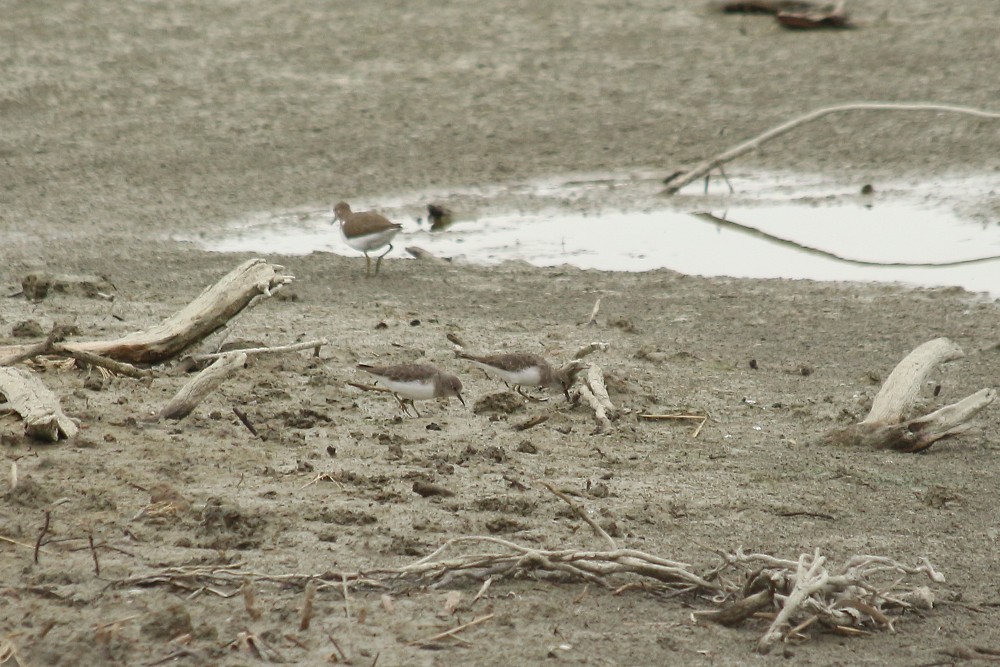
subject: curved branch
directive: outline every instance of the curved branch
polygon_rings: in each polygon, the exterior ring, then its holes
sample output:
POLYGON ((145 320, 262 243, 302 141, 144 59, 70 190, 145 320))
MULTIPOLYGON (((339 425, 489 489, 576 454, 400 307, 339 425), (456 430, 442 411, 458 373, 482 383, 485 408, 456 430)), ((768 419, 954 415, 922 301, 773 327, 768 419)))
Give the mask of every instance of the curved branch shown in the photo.
POLYGON ((712 170, 742 155, 757 149, 763 143, 779 136, 799 126, 833 113, 848 111, 873 110, 948 112, 964 114, 987 119, 1000 120, 1000 113, 967 107, 929 103, 898 103, 858 102, 820 108, 786 122, 732 148, 715 156, 711 157, 689 169, 672 176, 665 181, 666 188, 663 194, 675 194, 683 187, 705 176, 712 170))

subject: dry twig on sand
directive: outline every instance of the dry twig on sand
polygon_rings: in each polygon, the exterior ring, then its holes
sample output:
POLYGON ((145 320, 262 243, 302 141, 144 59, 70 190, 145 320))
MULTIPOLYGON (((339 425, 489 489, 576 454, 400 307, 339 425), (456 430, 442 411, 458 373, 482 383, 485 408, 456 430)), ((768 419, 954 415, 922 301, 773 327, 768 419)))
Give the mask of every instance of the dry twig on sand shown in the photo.
POLYGON ((985 388, 957 402, 920 417, 906 419, 928 374, 939 364, 964 357, 963 351, 948 338, 938 338, 923 344, 915 349, 897 365, 876 396, 868 416, 858 424, 832 431, 826 435, 825 441, 835 443, 894 449, 906 452, 917 452, 925 450, 938 440, 961 433, 969 428, 968 421, 996 398, 996 389, 985 388))
MULTIPOLYGON (((710 599, 717 609, 696 612, 696 617, 734 626, 769 608, 775 612, 772 624, 756 645, 763 654, 782 641, 801 640, 809 627, 850 635, 892 628, 892 614, 933 608, 934 596, 928 587, 900 588, 910 576, 926 576, 933 584, 945 581, 926 559, 911 567, 885 557, 857 555, 835 568, 818 551, 791 560, 760 554, 718 552, 724 563, 700 575, 691 565, 633 549, 621 548, 581 507, 547 481, 540 484, 563 501, 609 546, 608 550, 535 548, 494 536, 463 536, 451 538, 427 556, 399 568, 366 569, 366 574, 327 571, 320 574, 268 574, 245 571, 241 562, 220 566, 181 566, 113 582, 117 588, 165 584, 198 593, 205 592, 232 598, 251 581, 301 587, 308 591, 336 591, 343 595, 345 614, 351 618, 350 587, 381 589, 391 585, 396 591, 406 584, 436 588, 464 581, 481 583, 475 600, 499 580, 529 575, 539 579, 592 583, 617 594, 633 589, 710 599), (622 576, 656 581, 655 585, 615 582, 622 576)), ((427 645, 489 619, 488 615, 413 644, 427 645)))
POLYGON ((742 155, 757 149, 764 143, 781 135, 799 126, 834 113, 849 111, 902 111, 947 112, 963 114, 985 119, 1000 120, 1000 113, 953 105, 922 103, 893 103, 861 102, 843 104, 820 108, 786 122, 740 144, 687 169, 676 173, 665 181, 665 194, 675 194, 683 187, 703 177, 707 177, 713 169, 721 169, 722 165, 742 155))
POLYGON ((684 420, 697 421, 698 423, 692 435, 692 438, 697 438, 706 423, 708 419, 708 415, 681 414, 653 414, 645 413, 637 415, 639 419, 651 421, 672 420, 684 420))

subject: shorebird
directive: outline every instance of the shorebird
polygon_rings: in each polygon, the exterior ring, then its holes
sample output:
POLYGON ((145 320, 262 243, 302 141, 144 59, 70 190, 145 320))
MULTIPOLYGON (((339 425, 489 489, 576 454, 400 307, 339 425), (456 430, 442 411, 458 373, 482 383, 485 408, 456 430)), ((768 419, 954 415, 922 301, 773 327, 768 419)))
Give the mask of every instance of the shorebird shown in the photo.
POLYGON ((359 212, 352 212, 349 203, 342 201, 334 206, 335 222, 339 221, 341 225, 341 230, 347 244, 352 248, 364 253, 366 260, 366 276, 371 276, 371 267, 369 252, 388 245, 388 249, 382 255, 378 256, 375 269, 375 276, 379 272, 381 261, 393 248, 391 241, 402 229, 402 225, 390 221, 382 215, 371 211, 359 212))
POLYGON ((406 364, 391 366, 374 366, 366 364, 360 364, 356 367, 375 376, 382 385, 391 391, 404 411, 407 412, 407 405, 411 405, 416 416, 421 417, 414 404, 414 400, 425 400, 455 396, 464 406, 465 402, 461 395, 462 384, 458 377, 426 364, 406 364))
POLYGON ((521 386, 542 387, 561 390, 569 401, 569 388, 584 365, 581 361, 574 361, 556 370, 541 355, 526 353, 517 353, 477 356, 459 352, 458 356, 471 362, 481 368, 488 374, 500 379, 509 386, 514 386, 517 392, 530 400, 540 400, 523 393, 521 386))

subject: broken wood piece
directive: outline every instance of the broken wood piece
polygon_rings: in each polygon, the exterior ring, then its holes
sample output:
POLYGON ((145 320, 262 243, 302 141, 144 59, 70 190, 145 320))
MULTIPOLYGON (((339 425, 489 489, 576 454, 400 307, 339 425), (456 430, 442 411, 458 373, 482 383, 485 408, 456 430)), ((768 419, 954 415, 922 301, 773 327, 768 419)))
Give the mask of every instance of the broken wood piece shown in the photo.
POLYGON ((572 357, 575 360, 579 360, 597 351, 607 351, 610 347, 608 343, 604 342, 592 342, 580 348, 572 357))
POLYGON ((591 326, 597 326, 597 318, 600 308, 601 298, 597 298, 592 310, 589 320, 587 324, 591 326))
POLYGON ((140 379, 148 378, 154 375, 152 371, 147 369, 140 369, 130 364, 118 361, 96 354, 82 350, 78 350, 61 344, 54 344, 46 354, 54 354, 70 357, 81 363, 102 368, 117 374, 140 379))
POLYGON ((596 398, 602 406, 610 419, 615 419, 617 416, 617 411, 610 399, 606 386, 603 371, 598 365, 591 363, 588 368, 587 375, 585 380, 596 398))
POLYGON ((829 28, 848 29, 856 27, 850 20, 846 11, 844 0, 840 1, 833 5, 818 6, 800 9, 788 9, 777 12, 776 19, 783 27, 793 29, 816 29, 829 28))
POLYGON ((235 352, 219 358, 211 365, 199 373, 182 387, 168 403, 153 418, 154 420, 167 419, 181 420, 192 412, 196 406, 225 380, 237 370, 244 367, 247 361, 247 355, 242 352, 235 352))
MULTIPOLYGON (((261 297, 269 297, 277 290, 294 280, 293 276, 283 274, 284 267, 268 263, 262 259, 252 259, 243 263, 206 290, 187 306, 161 323, 143 331, 136 332, 115 340, 78 342, 63 344, 67 349, 80 350, 131 363, 155 364, 169 360, 224 326, 233 318, 261 297)), ((21 353, 30 346, 17 345, 0 347, 0 359, 21 353)))
POLYGON ((543 423, 549 419, 549 415, 545 414, 539 414, 528 419, 528 420, 517 423, 512 426, 513 430, 518 431, 524 431, 543 423))
POLYGON ((697 618, 703 618, 727 626, 737 625, 762 610, 772 605, 773 599, 773 591, 768 588, 757 592, 717 610, 694 612, 697 618))
POLYGON ((594 412, 595 419, 598 425, 595 433, 602 433, 611 429, 611 422, 604 407, 600 401, 586 384, 581 384, 577 390, 579 395, 588 405, 594 412))
POLYGON ((321 347, 328 344, 328 340, 324 338, 281 346, 269 347, 239 348, 224 352, 200 354, 194 356, 194 360, 199 361, 213 360, 228 355, 235 351, 244 353, 250 356, 298 351, 306 349, 314 349, 314 356, 318 356, 319 351, 321 347))
POLYGON ((21 416, 27 435, 34 439, 56 443, 61 437, 68 439, 73 438, 78 432, 77 424, 63 412, 58 399, 31 371, 23 368, 1 367, 0 372, 0 395, 5 397, 11 408, 21 416))
POLYGON ((860 424, 890 424, 902 421, 907 411, 911 409, 926 378, 940 364, 964 357, 962 349, 947 338, 937 338, 919 346, 911 352, 899 363, 888 377, 873 401, 870 412, 860 424))
POLYGON ((938 365, 964 356, 962 350, 947 338, 938 338, 923 344, 914 350, 897 365, 876 396, 868 416, 857 424, 832 431, 825 436, 825 442, 881 448, 889 448, 906 452, 917 452, 925 450, 938 440, 961 433, 968 428, 970 419, 996 399, 996 390, 985 388, 957 402, 920 417, 906 419, 928 374, 938 365))

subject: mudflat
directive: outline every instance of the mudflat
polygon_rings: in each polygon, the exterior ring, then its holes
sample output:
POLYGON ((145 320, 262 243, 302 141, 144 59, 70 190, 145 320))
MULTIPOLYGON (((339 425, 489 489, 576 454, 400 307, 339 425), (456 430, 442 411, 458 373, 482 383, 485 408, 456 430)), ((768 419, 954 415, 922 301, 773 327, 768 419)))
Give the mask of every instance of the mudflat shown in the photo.
MULTIPOLYGON (((869 553, 913 564, 925 557, 946 575, 933 610, 901 616, 889 630, 849 638, 807 630, 808 641, 786 645, 766 658, 812 664, 936 664, 1000 645, 997 493, 1000 411, 991 405, 974 419, 972 430, 918 455, 822 445, 823 434, 864 417, 879 386, 899 360, 924 341, 947 336, 967 353, 935 374, 919 402, 926 411, 995 384, 1000 374, 997 303, 959 289, 695 277, 670 272, 610 273, 509 263, 494 267, 389 259, 377 278, 364 278, 364 258, 317 254, 267 258, 295 276, 293 284, 234 319, 227 338, 271 346, 326 337, 322 351, 257 357, 179 423, 144 423, 190 378, 174 372, 146 381, 48 365, 36 369, 82 428, 75 440, 53 446, 30 443, 13 414, 0 417, 4 474, 16 462, 18 485, 0 481, 0 654, 23 665, 88 664, 246 664, 260 659, 307 664, 747 664, 766 619, 725 627, 691 618, 713 601, 634 586, 620 591, 533 576, 495 581, 476 599, 482 582, 457 579, 434 589, 376 578, 344 589, 328 574, 404 567, 460 535, 488 535, 541 549, 603 549, 606 545, 541 480, 569 492, 619 544, 709 570, 736 548, 792 559, 817 548, 834 562, 869 553), (561 362, 592 340, 609 347, 588 357, 604 369, 611 400, 626 414, 598 435, 591 409, 554 394, 547 403, 493 401, 514 411, 477 415, 471 406, 505 387, 455 357, 449 333, 473 353, 527 351, 561 362), (432 363, 461 376, 468 404, 422 402, 420 418, 403 418, 392 396, 355 389, 358 363, 432 363), (691 423, 641 421, 638 413, 707 414, 697 438, 691 423), (164 575, 196 569, 243 573, 224 584, 164 575), (307 575, 318 582, 309 628, 300 627, 307 575), (488 616, 453 638, 428 639, 446 630, 488 616), (415 494, 414 483, 446 488, 451 496, 415 494), (540 414, 549 419, 524 432, 512 427, 540 414), (595 325, 586 324, 597 298, 603 302, 595 325), (256 437, 233 414, 245 412, 256 437)), ((217 236, 227 223, 253 213, 328 207, 340 199, 377 207, 380 198, 426 190, 447 203, 449 190, 575 173, 670 173, 810 109, 851 100, 930 101, 997 110, 997 6, 992 0, 949 6, 924 0, 853 3, 856 31, 792 32, 765 17, 725 16, 700 2, 374 3, 249 1, 238 3, 5 3, 0 40, 6 47, 0 97, 0 279, 9 295, 31 271, 105 276, 115 287, 114 302, 72 294, 0 299, 0 345, 25 342, 13 332, 22 321, 74 324, 77 339, 109 338, 155 325, 250 256, 207 252, 177 237, 217 236)), ((740 160, 741 168, 827 173, 846 183, 933 179, 943 173, 1000 176, 1000 128, 996 121, 938 114, 860 112, 833 117, 789 134, 740 160)), ((608 192, 600 205, 646 209, 664 200, 608 192)), ((985 224, 996 224, 1000 200, 965 202, 985 224)), ((533 204, 511 195, 479 205, 513 209, 533 204)), ((698 188, 671 201, 696 209, 698 188)))

